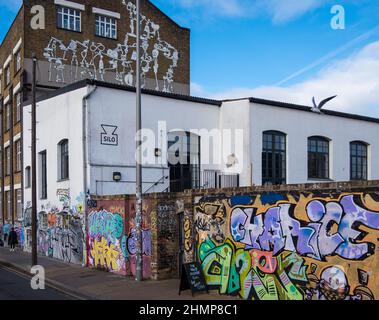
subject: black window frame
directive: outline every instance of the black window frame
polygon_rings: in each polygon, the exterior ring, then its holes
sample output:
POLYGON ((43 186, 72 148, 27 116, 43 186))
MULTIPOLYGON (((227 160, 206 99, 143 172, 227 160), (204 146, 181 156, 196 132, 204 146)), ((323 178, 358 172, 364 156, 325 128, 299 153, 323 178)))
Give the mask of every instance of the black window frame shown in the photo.
POLYGON ((40 169, 40 175, 39 173, 40 179, 40 199, 42 200, 47 199, 47 151, 45 150, 39 153, 40 169))
POLYGON ((364 181, 368 180, 368 151, 369 144, 365 142, 361 141, 351 141, 350 144, 350 180, 355 181, 364 181), (363 151, 364 149, 364 154, 360 153, 359 155, 358 153, 363 151))
POLYGON ((271 130, 262 132, 262 184, 265 185, 269 184, 272 185, 281 185, 287 183, 287 134, 283 132, 274 130, 271 130))
POLYGON ((59 163, 58 164, 58 171, 59 169, 58 176, 58 180, 60 181, 64 180, 68 180, 70 175, 69 174, 69 140, 67 139, 63 139, 65 140, 60 141, 58 145, 59 158, 58 159, 59 163))
POLYGON ((308 164, 308 180, 330 180, 330 144, 331 140, 329 138, 321 136, 313 136, 308 138, 308 148, 307 152, 308 164))

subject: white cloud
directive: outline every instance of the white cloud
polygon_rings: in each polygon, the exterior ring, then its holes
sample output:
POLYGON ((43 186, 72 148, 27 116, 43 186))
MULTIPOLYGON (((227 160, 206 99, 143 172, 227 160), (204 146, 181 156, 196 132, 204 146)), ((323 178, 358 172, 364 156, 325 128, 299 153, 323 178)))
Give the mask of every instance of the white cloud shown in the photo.
POLYGON ((224 92, 212 93, 206 93, 206 90, 197 84, 193 88, 193 94, 197 93, 210 98, 221 99, 225 99, 247 97, 256 97, 298 104, 311 105, 311 100, 314 95, 317 101, 319 101, 330 96, 337 94, 337 99, 333 100, 326 108, 342 111, 379 117, 379 41, 370 44, 348 58, 333 63, 328 67, 322 70, 315 76, 305 81, 288 87, 266 86, 255 88, 233 88, 224 92))

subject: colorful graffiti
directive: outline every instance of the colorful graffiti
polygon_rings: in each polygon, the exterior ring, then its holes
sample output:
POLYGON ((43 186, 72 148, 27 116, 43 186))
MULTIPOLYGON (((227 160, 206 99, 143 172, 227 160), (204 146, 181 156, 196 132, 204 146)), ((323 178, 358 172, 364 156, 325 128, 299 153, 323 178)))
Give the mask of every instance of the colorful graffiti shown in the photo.
POLYGON ((38 228, 38 248, 39 252, 49 257, 55 258, 70 263, 82 264, 83 258, 83 244, 84 236, 82 228, 82 221, 81 217, 75 216, 68 212, 61 212, 63 211, 56 212, 54 211, 47 213, 43 211, 38 214, 38 219, 39 223, 38 228))
POLYGON ((94 267, 104 268, 110 271, 120 272, 125 270, 125 260, 129 259, 125 254, 121 244, 124 233, 124 217, 118 213, 111 213, 104 210, 90 213, 88 217, 89 243, 89 264, 94 267))
MULTIPOLYGON (((126 219, 130 217, 124 213, 125 211, 122 206, 112 206, 109 206, 109 208, 117 211, 108 211, 104 209, 92 212, 88 215, 88 261, 90 266, 102 269, 119 274, 126 275, 133 275, 135 272, 135 262, 137 250, 137 236, 135 227, 131 226, 129 230, 126 226, 126 219)), ((150 269, 146 262, 146 258, 150 258, 152 254, 151 243, 151 229, 145 229, 142 233, 142 248, 145 268, 145 276, 148 277, 150 269)))
MULTIPOLYGON (((378 260, 375 255, 379 237, 379 204, 377 195, 357 194, 328 195, 316 197, 311 194, 284 195, 280 194, 268 194, 211 198, 199 198, 195 206, 194 226, 196 231, 196 256, 202 267, 209 288, 218 290, 220 294, 239 296, 244 299, 263 300, 352 300, 373 299, 379 293, 378 280, 372 272, 377 266, 378 260)), ((186 219, 184 229, 189 229, 186 219)))
MULTIPOLYGON (((38 251, 43 255, 70 263, 79 264, 83 264, 85 238, 84 208, 83 204, 85 200, 84 193, 75 198, 71 198, 69 189, 59 189, 56 193, 57 198, 53 205, 50 201, 42 202, 40 210, 37 215, 38 229, 37 233, 38 237, 38 251)), ((26 203, 23 222, 20 228, 22 229, 23 249, 26 251, 31 251, 31 203, 26 203)))

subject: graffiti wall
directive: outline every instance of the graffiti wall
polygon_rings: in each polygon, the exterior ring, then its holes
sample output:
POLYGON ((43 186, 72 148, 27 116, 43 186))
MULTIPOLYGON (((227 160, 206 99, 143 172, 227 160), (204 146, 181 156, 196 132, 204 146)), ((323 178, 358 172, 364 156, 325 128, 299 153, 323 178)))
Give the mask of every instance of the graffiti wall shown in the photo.
MULTIPOLYGON (((41 205, 40 210, 37 215, 38 227, 38 251, 43 255, 70 263, 83 264, 83 252, 85 239, 84 236, 85 217, 84 212, 84 204, 85 198, 84 194, 72 199, 70 196, 70 190, 57 190, 57 205, 48 202, 41 205)), ((30 223, 29 218, 30 208, 27 208, 24 214, 25 218, 23 228, 23 233, 27 235, 30 234, 30 223)), ((30 238, 28 235, 26 243, 26 251, 30 246, 30 238)))
MULTIPOLYGON (((135 223, 135 201, 110 199, 96 201, 96 207, 91 209, 88 218, 87 250, 88 266, 97 268, 122 275, 131 276, 135 276, 136 272, 136 257, 137 249, 136 245, 137 237, 135 223)), ((151 274, 151 241, 150 218, 151 205, 149 201, 146 201, 143 206, 142 243, 143 265, 143 274, 144 278, 149 278, 151 274)))
MULTIPOLYGON (((377 273, 379 266, 378 248, 379 242, 379 193, 267 193, 230 196, 225 195, 197 198, 195 202, 193 225, 195 232, 196 245, 193 253, 202 266, 208 286, 222 294, 236 296, 251 300, 370 300, 379 297, 379 277, 377 273)), ((184 221, 184 230, 190 230, 189 221, 184 221)))

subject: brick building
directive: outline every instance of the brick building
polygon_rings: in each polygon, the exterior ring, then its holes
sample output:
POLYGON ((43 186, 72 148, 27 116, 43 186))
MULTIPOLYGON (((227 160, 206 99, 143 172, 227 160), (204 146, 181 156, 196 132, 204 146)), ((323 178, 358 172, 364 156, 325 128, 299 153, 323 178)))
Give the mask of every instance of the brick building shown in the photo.
MULTIPOLYGON (((34 53, 38 61, 37 80, 37 97, 84 78, 131 86, 135 85, 136 35, 136 16, 134 0, 77 0, 73 1, 59 0, 42 1, 34 0, 25 0, 0 47, 0 64, 1 150, 1 176, 0 217, 2 224, 6 220, 13 223, 22 215, 23 162, 22 133, 22 105, 30 102, 32 75, 32 57, 34 53)), ((142 5, 142 68, 143 86, 148 89, 189 95, 190 73, 189 51, 190 30, 181 27, 147 0, 143 0, 142 5)))

